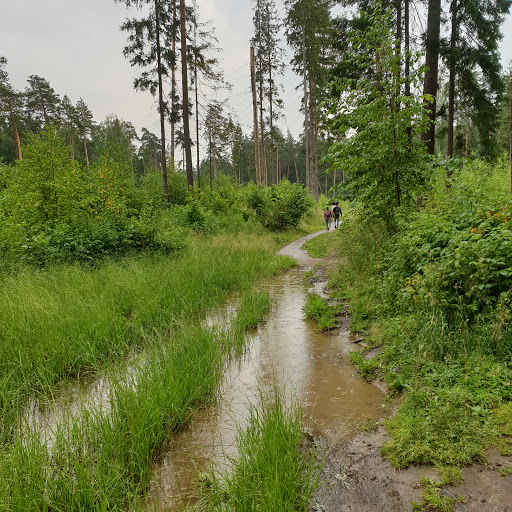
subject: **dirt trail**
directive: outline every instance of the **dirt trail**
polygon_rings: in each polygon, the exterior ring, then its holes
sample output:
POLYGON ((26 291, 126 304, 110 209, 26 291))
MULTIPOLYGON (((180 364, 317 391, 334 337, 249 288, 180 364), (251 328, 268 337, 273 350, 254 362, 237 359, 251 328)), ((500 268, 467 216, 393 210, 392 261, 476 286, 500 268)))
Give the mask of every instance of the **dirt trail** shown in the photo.
MULTIPOLYGON (((315 438, 314 443, 321 453, 326 453, 326 458, 321 477, 321 484, 310 511, 337 512, 378 512, 382 511, 399 512, 413 510, 412 502, 421 503, 422 488, 419 482, 424 477, 440 480, 438 472, 435 468, 423 466, 414 466, 401 470, 395 470, 388 461, 381 456, 381 447, 390 438, 382 426, 378 430, 365 433, 357 432, 350 441, 342 440, 334 445, 329 445, 325 439, 315 438)), ((492 450, 488 452, 486 465, 475 464, 462 469, 463 482, 457 487, 444 486, 441 491, 442 496, 454 497, 463 496, 465 501, 456 501, 453 512, 512 512, 512 475, 502 477, 498 471, 501 467, 512 466, 512 457, 501 456, 492 450)), ((293 257, 304 270, 315 268, 315 279, 318 283, 325 282, 325 269, 337 261, 331 257, 320 259, 311 258, 301 246, 308 240, 324 233, 335 232, 323 230, 304 237, 283 248, 279 253, 293 257)), ((374 382, 381 389, 386 388, 382 383, 374 382)))

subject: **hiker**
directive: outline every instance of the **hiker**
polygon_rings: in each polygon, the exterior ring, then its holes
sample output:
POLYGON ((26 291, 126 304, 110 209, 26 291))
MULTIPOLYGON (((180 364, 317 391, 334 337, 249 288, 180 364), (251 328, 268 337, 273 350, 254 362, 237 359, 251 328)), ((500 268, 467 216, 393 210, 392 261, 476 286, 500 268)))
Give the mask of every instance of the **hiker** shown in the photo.
POLYGON ((338 202, 336 202, 334 207, 333 208, 332 212, 334 216, 334 227, 336 230, 339 226, 339 223, 342 212, 338 202))
POLYGON ((328 204, 323 214, 323 218, 325 219, 326 225, 326 229, 329 230, 330 228, 330 220, 332 216, 332 214, 330 210, 328 204))

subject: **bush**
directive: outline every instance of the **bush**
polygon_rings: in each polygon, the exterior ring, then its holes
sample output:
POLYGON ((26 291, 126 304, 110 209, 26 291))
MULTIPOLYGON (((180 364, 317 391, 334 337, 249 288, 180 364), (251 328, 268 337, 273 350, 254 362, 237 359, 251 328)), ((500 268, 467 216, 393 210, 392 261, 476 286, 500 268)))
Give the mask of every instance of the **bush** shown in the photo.
POLYGON ((282 180, 280 184, 269 187, 265 187, 249 184, 245 190, 245 199, 247 206, 255 212, 257 218, 263 226, 272 231, 281 231, 297 226, 305 214, 314 206, 314 202, 308 191, 302 186, 293 184, 286 180, 282 180))

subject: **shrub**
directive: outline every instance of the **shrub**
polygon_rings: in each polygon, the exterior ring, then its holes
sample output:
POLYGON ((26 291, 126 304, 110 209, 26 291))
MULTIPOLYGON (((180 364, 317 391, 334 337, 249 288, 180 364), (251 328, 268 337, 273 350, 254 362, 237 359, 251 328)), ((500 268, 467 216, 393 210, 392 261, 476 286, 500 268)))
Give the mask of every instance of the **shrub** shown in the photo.
POLYGON ((314 202, 308 191, 302 186, 293 184, 286 180, 282 180, 278 186, 274 185, 270 187, 263 187, 250 184, 245 188, 245 199, 248 207, 254 211, 258 219, 264 227, 273 231, 282 231, 289 228, 296 227, 308 210, 314 206, 314 202))

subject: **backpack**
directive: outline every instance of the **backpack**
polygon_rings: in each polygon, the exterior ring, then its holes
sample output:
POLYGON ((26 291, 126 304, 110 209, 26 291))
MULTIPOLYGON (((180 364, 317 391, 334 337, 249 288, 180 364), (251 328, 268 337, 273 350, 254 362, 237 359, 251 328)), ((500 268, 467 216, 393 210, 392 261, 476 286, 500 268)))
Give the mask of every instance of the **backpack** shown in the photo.
POLYGON ((331 216, 332 215, 330 210, 326 210, 325 213, 325 218, 330 218, 331 216))

